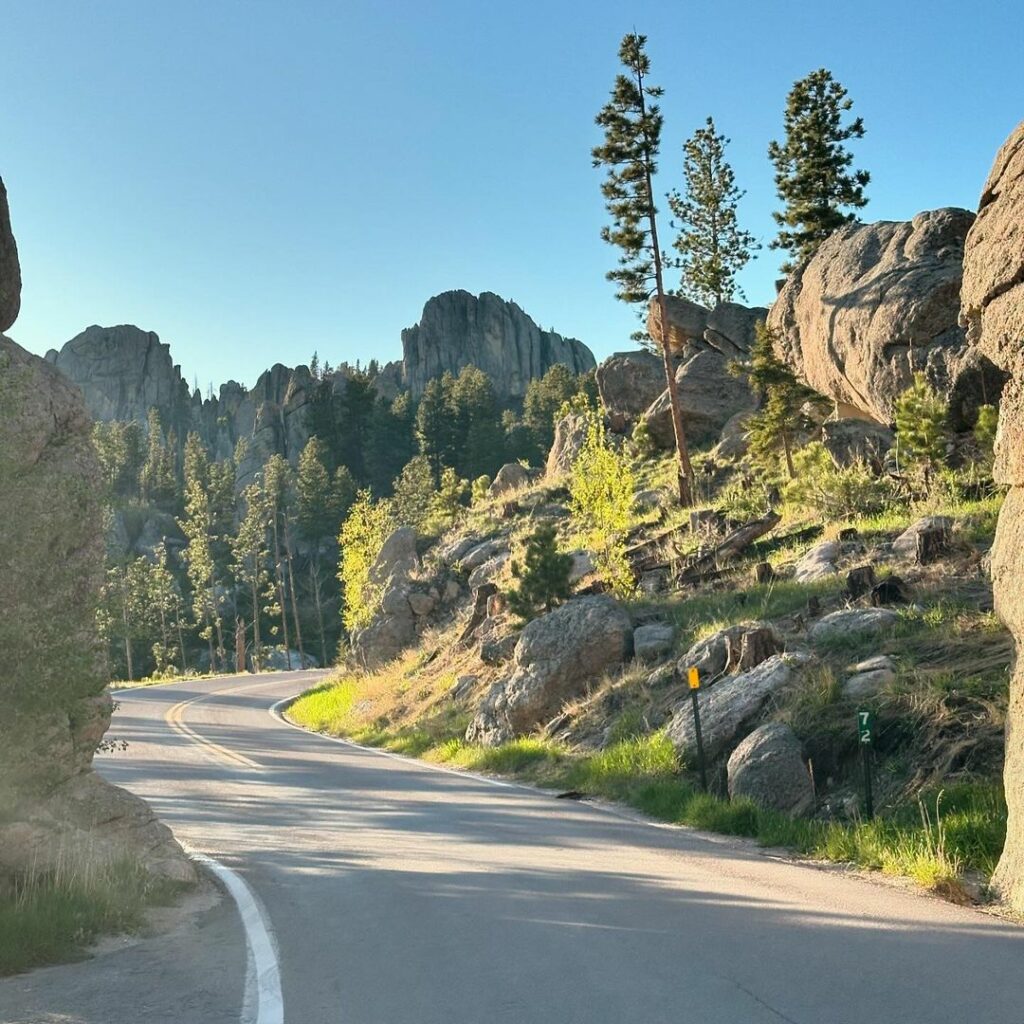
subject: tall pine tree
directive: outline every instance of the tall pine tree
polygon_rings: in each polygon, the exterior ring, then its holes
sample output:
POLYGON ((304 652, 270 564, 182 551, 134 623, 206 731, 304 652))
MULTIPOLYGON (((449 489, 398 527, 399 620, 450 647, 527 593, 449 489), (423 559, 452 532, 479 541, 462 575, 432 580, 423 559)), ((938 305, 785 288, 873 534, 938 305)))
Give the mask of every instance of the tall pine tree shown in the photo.
POLYGON ((668 197, 669 206, 680 228, 673 246, 679 254, 678 266, 682 273, 681 288, 683 294, 697 302, 711 306, 745 295, 736 283, 736 274, 752 259, 752 252, 759 247, 752 234, 739 228, 736 206, 745 193, 736 186, 733 169, 725 158, 725 148, 729 140, 717 131, 713 119, 708 117, 705 125, 684 143, 684 172, 685 190, 682 194, 675 190, 668 197))
POLYGON ((617 75, 609 101, 596 117, 596 122, 604 131, 604 143, 592 150, 594 167, 607 167, 607 176, 601 188, 612 223, 601 230, 603 240, 621 249, 617 268, 608 272, 607 277, 617 285, 617 298, 628 303, 643 304, 643 316, 652 294, 656 296, 660 323, 660 338, 678 455, 678 486, 681 505, 691 504, 693 476, 682 419, 669 338, 663 271, 664 258, 659 242, 653 190, 663 119, 656 101, 663 89, 647 84, 651 64, 645 51, 646 37, 632 32, 623 38, 618 55, 625 71, 617 75))
POLYGON ((795 83, 789 94, 784 118, 785 142, 771 141, 768 155, 776 170, 775 181, 779 197, 785 205, 783 210, 772 214, 781 229, 770 248, 787 250, 792 258, 782 266, 783 273, 789 273, 798 264, 811 256, 825 239, 841 226, 857 219, 855 211, 867 205, 864 189, 871 177, 866 170, 851 170, 853 155, 845 145, 848 140, 862 137, 865 131, 862 118, 858 117, 844 125, 843 117, 853 106, 845 88, 823 67, 795 83))

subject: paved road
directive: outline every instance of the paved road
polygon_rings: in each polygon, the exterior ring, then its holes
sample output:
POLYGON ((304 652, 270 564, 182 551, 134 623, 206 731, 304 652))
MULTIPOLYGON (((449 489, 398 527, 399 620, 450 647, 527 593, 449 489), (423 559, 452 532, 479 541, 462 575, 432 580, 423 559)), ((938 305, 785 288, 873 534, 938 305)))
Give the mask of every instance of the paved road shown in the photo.
MULTIPOLYGON (((289 1024, 480 1024, 484 1022, 790 1024, 1020 1024, 1024 1016, 1024 930, 951 905, 838 873, 790 864, 747 845, 637 822, 600 808, 443 771, 306 734, 270 716, 270 705, 308 685, 308 675, 213 680, 145 689, 123 696, 112 732, 130 741, 129 752, 102 759, 103 774, 151 800, 183 841, 237 872, 256 896, 278 951, 284 1019, 289 1024)), ((151 1011, 125 1013, 124 1020, 193 1023, 256 1018, 254 1006, 243 1007, 242 978, 227 976, 245 958, 242 926, 234 913, 193 934, 194 982, 183 980, 166 961, 177 953, 156 939, 134 955, 156 958, 151 1011), (194 989, 208 985, 211 961, 222 983, 204 1011, 194 989)), ((25 1013, 31 983, 0 986, 0 1004, 16 995, 21 1013, 3 1019, 116 1024, 121 1016, 93 1009, 85 982, 75 1005, 57 1006, 61 985, 34 985, 41 1015, 25 1013)), ((145 975, 139 963, 124 973, 128 1006, 145 975)), ((117 960, 132 950, 105 957, 108 987, 117 985, 117 960)), ((272 1021, 276 1007, 264 1002, 264 1020, 272 1021)))

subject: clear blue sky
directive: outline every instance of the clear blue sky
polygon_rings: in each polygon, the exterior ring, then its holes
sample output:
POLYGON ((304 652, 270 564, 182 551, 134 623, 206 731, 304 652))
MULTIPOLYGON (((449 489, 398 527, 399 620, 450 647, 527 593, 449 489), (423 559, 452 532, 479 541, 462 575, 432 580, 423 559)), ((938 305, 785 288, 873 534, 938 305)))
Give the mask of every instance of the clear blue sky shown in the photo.
MULTIPOLYGON (((626 346, 635 322, 603 277, 615 255, 598 237, 605 216, 589 152, 598 137, 593 121, 616 73, 618 40, 633 27, 648 35, 655 80, 665 87, 661 191, 678 184, 681 142, 711 113, 731 139, 730 156, 745 197, 741 218, 765 242, 772 236, 776 200, 765 147, 779 132, 786 93, 795 79, 824 64, 846 85, 868 127, 856 161, 873 173, 865 219, 902 219, 942 204, 974 207, 996 149, 1024 113, 1024 12, 1007 2, 701 2, 390 2, 363 0, 178 0, 174 2, 4 0, 0 88, 0 172, 8 186, 25 279, 22 314, 10 334, 35 352, 58 346, 89 324, 135 323, 168 341, 187 378, 205 385, 232 377, 250 384, 268 364, 304 362, 315 348, 330 361, 399 357, 401 328, 416 322, 425 299, 445 289, 491 290, 516 301, 542 325, 583 339, 599 358, 626 346)), ((749 301, 770 302, 779 253, 764 251, 742 276, 749 301)))

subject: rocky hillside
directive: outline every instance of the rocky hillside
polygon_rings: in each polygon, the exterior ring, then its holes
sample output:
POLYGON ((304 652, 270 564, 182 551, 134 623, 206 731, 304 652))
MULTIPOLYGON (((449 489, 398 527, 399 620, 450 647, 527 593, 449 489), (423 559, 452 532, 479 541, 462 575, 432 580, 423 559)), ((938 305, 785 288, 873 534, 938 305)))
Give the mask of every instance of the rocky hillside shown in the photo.
MULTIPOLYGON (((999 154, 978 213, 939 209, 900 223, 853 225, 838 232, 787 283, 768 317, 779 356, 831 403, 831 414, 793 413, 794 472, 767 471, 746 429, 760 411, 743 381, 723 371, 750 352, 760 311, 673 301, 668 326, 688 428, 697 445, 699 507, 682 511, 671 501, 670 429, 656 426, 667 402, 657 358, 642 352, 617 353, 597 369, 601 409, 571 413, 559 423, 545 474, 521 474, 510 489, 491 489, 438 538, 402 528, 385 543, 372 570, 374 614, 352 637, 352 658, 331 688, 308 695, 292 711, 302 723, 450 763, 519 772, 583 795, 617 796, 661 816, 787 843, 819 856, 910 874, 957 899, 979 894, 974 882, 993 873, 1007 823, 1001 783, 1005 725, 1009 841, 994 884, 1021 906, 1021 676, 1006 693, 1021 623, 1020 355, 1024 336, 1020 227, 1024 124, 999 154), (856 727, 860 710, 875 715, 873 776, 880 821, 863 821, 861 748, 856 727), (526 615, 510 611, 530 559, 564 590, 526 615), (601 464, 620 518, 597 534, 580 508, 601 464), (703 747, 711 796, 699 793, 697 744, 687 675, 700 670, 703 747), (1001 401, 993 478, 988 412, 1001 401), (602 421, 607 434, 594 463, 594 432, 602 421), (558 551, 531 548, 547 529, 558 551), (927 396, 925 405, 907 406, 910 393, 927 396)), ((663 333, 653 312, 650 333, 663 333)))

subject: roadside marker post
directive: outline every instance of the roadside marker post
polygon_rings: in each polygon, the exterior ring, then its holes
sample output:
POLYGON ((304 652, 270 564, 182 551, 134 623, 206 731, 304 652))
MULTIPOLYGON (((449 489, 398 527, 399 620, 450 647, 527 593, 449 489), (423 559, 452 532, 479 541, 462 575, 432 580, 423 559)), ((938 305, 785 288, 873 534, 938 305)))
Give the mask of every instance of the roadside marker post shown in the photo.
POLYGON ((700 783, 703 791, 707 792, 707 783, 705 762, 701 730, 698 694, 700 687, 700 681, 699 670, 695 667, 690 667, 688 671, 688 681, 691 695, 700 783))
POLYGON ((857 715, 858 738, 861 749, 864 781, 865 812, 868 820, 874 817, 872 775, 872 751, 875 717, 873 712, 865 710, 858 710, 857 715))

